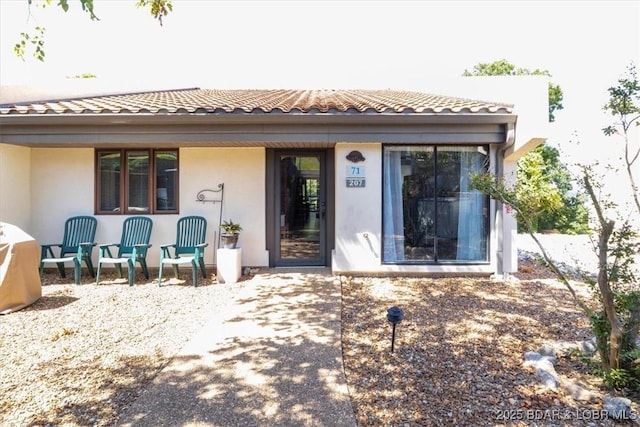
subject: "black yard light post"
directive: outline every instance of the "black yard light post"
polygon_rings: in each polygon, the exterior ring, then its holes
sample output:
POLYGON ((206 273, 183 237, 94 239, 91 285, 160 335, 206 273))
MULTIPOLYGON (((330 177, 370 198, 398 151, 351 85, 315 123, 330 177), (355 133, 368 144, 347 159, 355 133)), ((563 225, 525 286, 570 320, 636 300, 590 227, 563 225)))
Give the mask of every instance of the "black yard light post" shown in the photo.
POLYGON ((387 310, 387 319, 392 325, 392 331, 391 350, 392 354, 394 350, 395 333, 396 325, 400 323, 404 319, 404 314, 402 310, 397 306, 393 306, 387 310))

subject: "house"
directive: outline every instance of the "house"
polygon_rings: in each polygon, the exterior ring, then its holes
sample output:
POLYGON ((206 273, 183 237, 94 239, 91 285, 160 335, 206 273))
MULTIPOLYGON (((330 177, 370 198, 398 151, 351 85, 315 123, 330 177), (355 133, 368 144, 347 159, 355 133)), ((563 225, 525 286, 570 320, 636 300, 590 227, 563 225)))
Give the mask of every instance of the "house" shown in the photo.
MULTIPOLYGON (((469 187, 469 174, 486 170, 511 177, 518 158, 543 141, 547 123, 547 79, 531 77, 465 78, 441 92, 381 90, 217 90, 194 88, 5 102, 0 105, 0 221, 18 225, 43 244, 60 241, 64 219, 80 213, 98 216, 97 242, 118 241, 125 216, 143 214, 155 220, 149 262, 157 267, 160 245, 174 241, 176 220, 183 215, 202 215, 209 219, 209 248, 216 248, 220 219, 230 219, 241 224, 242 265, 282 267, 329 266, 337 273, 438 273, 502 275, 517 270, 515 220, 504 207, 469 187), (223 203, 207 203, 208 197, 217 198, 223 188, 223 203)), ((206 264, 215 264, 216 251, 208 250, 206 264)))

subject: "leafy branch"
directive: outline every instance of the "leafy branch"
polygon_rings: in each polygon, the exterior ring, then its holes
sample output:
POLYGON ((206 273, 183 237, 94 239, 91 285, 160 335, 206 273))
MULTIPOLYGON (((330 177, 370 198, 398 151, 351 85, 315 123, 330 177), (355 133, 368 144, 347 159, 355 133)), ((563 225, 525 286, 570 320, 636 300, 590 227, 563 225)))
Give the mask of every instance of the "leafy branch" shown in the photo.
MULTIPOLYGON (((45 56, 45 28, 41 26, 35 26, 31 31, 21 32, 19 41, 14 46, 14 54, 24 61, 27 54, 33 49, 32 56, 38 60, 44 62, 45 56)), ((173 9, 172 0, 136 0, 136 7, 141 8, 148 8, 151 14, 162 26, 163 20, 173 9)), ((90 20, 97 21, 101 19, 96 15, 94 8, 95 0, 78 0, 81 6, 83 12, 87 13, 90 20)), ((57 5, 63 12, 67 13, 70 8, 70 0, 58 0, 57 5)), ((45 0, 41 3, 37 3, 40 7, 44 8, 52 5, 52 0, 45 0)), ((32 11, 31 7, 35 5, 35 0, 27 0, 28 8, 30 18, 32 15, 32 11)))

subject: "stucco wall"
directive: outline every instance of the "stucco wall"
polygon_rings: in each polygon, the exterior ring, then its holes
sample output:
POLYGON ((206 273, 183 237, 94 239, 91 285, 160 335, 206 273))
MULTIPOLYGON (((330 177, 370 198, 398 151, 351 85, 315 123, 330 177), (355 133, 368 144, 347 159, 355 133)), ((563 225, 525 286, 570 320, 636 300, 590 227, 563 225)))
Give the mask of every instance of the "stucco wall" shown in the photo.
MULTIPOLYGON (((243 227, 238 244, 242 249, 242 266, 268 266, 268 254, 266 250, 265 223, 265 148, 185 148, 180 150, 181 178, 180 182, 181 194, 181 215, 200 214, 210 219, 209 233, 220 232, 213 226, 218 220, 218 207, 208 203, 195 202, 197 193, 204 188, 216 189, 219 183, 224 183, 224 196, 223 219, 231 219, 243 227)), ((175 235, 175 225, 173 225, 173 235, 175 235)), ((207 263, 213 262, 208 258, 207 263)))
POLYGON ((6 222, 17 226, 27 232, 30 225, 31 200, 30 196, 31 180, 31 149, 23 147, 5 144, 0 144, 0 222, 6 222))
MULTIPOLYGON (((268 264, 268 255, 265 249, 264 187, 265 183, 265 152, 263 148, 185 148, 180 150, 180 215, 151 215, 154 221, 151 240, 152 246, 148 256, 149 266, 158 267, 160 244, 175 242, 175 225, 178 217, 188 215, 202 215, 208 219, 208 240, 210 244, 205 253, 206 265, 214 264, 220 205, 195 201, 197 194, 202 189, 216 189, 219 183, 225 183, 225 197, 223 209, 223 219, 232 219, 243 226, 239 244, 243 249, 242 265, 263 266, 268 264)), ((56 243, 61 241, 64 222, 69 216, 84 214, 93 215, 94 192, 94 149, 66 149, 32 149, 32 220, 27 229, 40 243, 56 243)), ((98 243, 116 242, 120 240, 122 223, 126 217, 122 215, 98 215, 98 226, 96 237, 98 243)), ((97 261, 97 249, 94 254, 94 261, 97 261)))
POLYGON ((332 266, 335 271, 345 271, 356 270, 363 271, 380 268, 381 233, 382 215, 382 159, 381 144, 337 144, 335 148, 335 246, 332 266), (346 188, 347 168, 353 165, 365 168, 365 188, 346 188), (354 163, 348 161, 345 157, 353 150, 359 151, 365 158, 364 162, 354 163))

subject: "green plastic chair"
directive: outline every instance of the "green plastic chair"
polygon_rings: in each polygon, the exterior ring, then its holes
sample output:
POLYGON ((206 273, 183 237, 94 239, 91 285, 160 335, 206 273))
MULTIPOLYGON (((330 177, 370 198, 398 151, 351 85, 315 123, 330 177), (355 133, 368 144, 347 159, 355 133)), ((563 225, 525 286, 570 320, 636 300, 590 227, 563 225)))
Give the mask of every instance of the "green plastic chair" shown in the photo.
POLYGON ((95 277, 93 266, 91 258, 93 247, 97 244, 94 242, 97 225, 97 219, 92 216, 75 216, 67 219, 65 223, 63 239, 62 243, 41 245, 40 275, 42 276, 45 263, 56 263, 62 279, 66 277, 65 268, 65 263, 72 262, 74 266, 74 280, 75 284, 80 284, 81 274, 81 263, 84 261, 91 276, 95 277), (59 247, 58 257, 54 252, 53 247, 59 247))
POLYGON ((203 278, 206 278, 204 255, 205 249, 209 244, 205 242, 206 236, 207 220, 201 216, 187 216, 179 219, 177 223, 177 230, 176 243, 162 245, 160 253, 160 261, 158 283, 162 285, 163 266, 167 264, 172 265, 175 277, 179 279, 179 274, 178 265, 191 264, 192 268, 192 278, 194 287, 198 285, 198 268, 200 268, 203 278))
POLYGON ((140 265, 143 273, 148 280, 149 274, 146 261, 148 249, 152 246, 149 242, 153 225, 152 218, 141 216, 134 216, 126 219, 123 223, 121 240, 120 243, 99 244, 99 258, 97 267, 96 284, 98 284, 101 272, 101 267, 103 263, 107 263, 114 264, 119 277, 123 277, 121 265, 126 263, 128 267, 128 281, 130 286, 133 286, 135 277, 135 265, 137 261, 140 265), (110 248, 118 248, 117 257, 113 256, 110 248))

